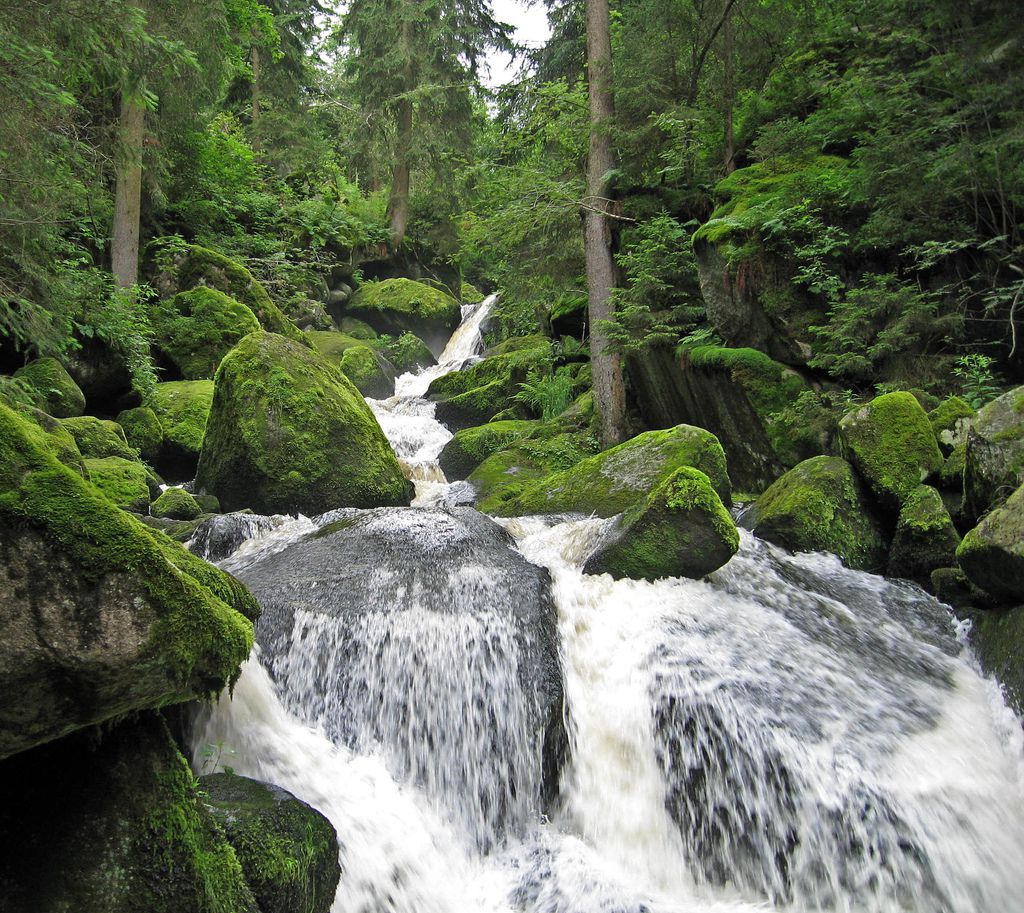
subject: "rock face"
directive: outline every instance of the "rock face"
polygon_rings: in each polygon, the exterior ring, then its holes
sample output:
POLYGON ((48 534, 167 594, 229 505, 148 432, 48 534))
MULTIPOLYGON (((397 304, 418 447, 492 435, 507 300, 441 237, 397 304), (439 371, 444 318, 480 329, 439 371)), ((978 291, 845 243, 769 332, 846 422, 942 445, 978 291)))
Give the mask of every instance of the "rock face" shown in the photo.
POLYGON ((718 346, 704 346, 678 357, 671 348, 652 349, 630 359, 628 369, 640 410, 648 426, 662 428, 684 423, 706 428, 718 437, 726 452, 731 480, 738 490, 759 492, 801 459, 819 454, 827 447, 827 428, 802 428, 798 436, 777 421, 776 415, 809 388, 804 380, 792 369, 752 349, 731 349, 718 346))
POLYGON ((863 570, 878 570, 884 566, 887 543, 880 523, 875 517, 867 492, 849 463, 838 457, 821 456, 804 461, 772 484, 756 502, 749 521, 750 528, 761 538, 794 551, 827 551, 836 554, 850 567, 863 570))
POLYGON ((624 514, 617 525, 610 542, 603 543, 587 561, 584 570, 591 574, 608 573, 617 578, 626 577, 651 580, 670 576, 703 577, 725 564, 739 549, 739 536, 734 523, 705 474, 695 469, 684 467, 677 470, 653 490, 644 502, 624 514))
POLYGON ((604 452, 580 461, 569 469, 551 474, 529 484, 513 497, 490 506, 496 514, 504 516, 562 513, 593 513, 602 517, 610 517, 642 502, 652 490, 680 468, 686 466, 701 470, 709 478, 713 488, 724 504, 731 504, 731 489, 724 452, 716 437, 703 429, 682 425, 671 429, 644 433, 604 452))
POLYGON ((315 353, 276 334, 254 333, 242 340, 223 361, 217 375, 216 388, 196 480, 197 489, 216 495, 227 512, 247 507, 266 514, 300 511, 312 515, 343 506, 365 507, 408 504, 407 485, 391 448, 363 397, 342 374, 315 353))
POLYGON ((156 468, 171 481, 186 481, 194 476, 202 447, 213 398, 214 386, 212 380, 199 380, 160 383, 147 398, 145 405, 154 412, 163 431, 163 440, 156 468))
POLYGON ((446 341, 461 320, 461 308, 457 301, 445 292, 420 282, 402 278, 396 278, 373 282, 367 282, 360 286, 346 305, 346 313, 362 320, 379 332, 396 335, 409 331, 420 337, 431 350, 435 357, 440 354, 446 341))
POLYGON ((199 787, 207 794, 206 806, 222 828, 237 857, 261 913, 327 913, 332 905, 340 876, 339 850, 336 832, 324 816, 279 787, 227 773, 202 776, 199 787))
POLYGON ((250 308, 214 288, 201 286, 190 291, 179 293, 169 300, 160 302, 151 309, 151 319, 158 349, 186 380, 207 379, 212 378, 222 358, 244 336, 261 327, 250 308))
POLYGON ((913 395, 906 392, 894 392, 877 397, 865 406, 848 413, 840 422, 839 431, 844 453, 885 508, 893 513, 898 512, 906 498, 922 483, 941 471, 943 458, 927 415, 913 395))
POLYGON ((966 440, 966 428, 976 413, 967 402, 957 396, 950 396, 928 412, 928 417, 943 452, 947 456, 958 446, 966 440))
POLYGON ((235 579, 187 553, 182 547, 153 532, 116 507, 48 451, 43 433, 0 404, 0 629, 0 758, 130 711, 186 700, 218 690, 234 679, 252 644, 252 626, 239 610, 255 617, 259 610, 251 596, 235 579))
POLYGON ((1024 606, 1004 610, 980 611, 973 614, 970 641, 985 671, 995 676, 1004 687, 1010 702, 1018 715, 1024 714, 1024 657, 1020 647, 1024 640, 1024 606))
POLYGON ((248 308, 264 330, 283 335, 303 345, 310 345, 305 336, 281 311, 271 299, 266 290, 243 265, 215 251, 196 245, 192 245, 174 254, 168 268, 156 279, 161 292, 167 296, 201 287, 211 288, 223 293, 248 308))
POLYGON ((999 503, 1024 482, 1024 386, 1012 390, 981 408, 968 430, 964 473, 965 511, 969 518, 975 519, 992 506, 999 503))
POLYGON ((147 713, 136 722, 122 723, 110 731, 80 733, 4 761, 0 790, 0 840, 6 848, 0 859, 0 898, 9 913, 200 913, 260 913, 244 878, 237 857, 200 797, 192 774, 160 717, 147 713))
POLYGON ((1024 484, 1010 496, 1004 504, 987 515, 975 528, 969 531, 955 554, 961 567, 973 583, 995 596, 1013 603, 1024 603, 1024 484))
POLYGON ((240 573, 265 610, 256 634, 265 660, 294 711, 316 720, 331 737, 353 744, 358 737, 382 744, 396 777, 413 779, 464 821, 484 844, 496 834, 526 826, 543 795, 557 791, 557 769, 563 748, 562 691, 555 613, 547 571, 529 563, 513 547, 513 539, 494 522, 469 508, 342 510, 323 529, 240 573), (538 749, 543 746, 543 770, 538 765, 538 749), (301 635, 314 628, 314 638, 301 635))
POLYGON ((395 383, 395 370, 384 358, 368 346, 361 345, 348 348, 342 356, 339 367, 342 372, 364 396, 379 399, 387 398, 394 393, 395 383))
POLYGON ((42 357, 31 362, 14 373, 16 377, 28 383, 41 397, 44 410, 54 417, 63 418, 81 415, 85 409, 85 395, 62 365, 53 357, 42 357))
POLYGON ((934 569, 953 566, 960 537, 938 491, 930 486, 921 485, 909 495, 901 509, 891 547, 887 574, 891 576, 906 577, 927 585, 934 569))

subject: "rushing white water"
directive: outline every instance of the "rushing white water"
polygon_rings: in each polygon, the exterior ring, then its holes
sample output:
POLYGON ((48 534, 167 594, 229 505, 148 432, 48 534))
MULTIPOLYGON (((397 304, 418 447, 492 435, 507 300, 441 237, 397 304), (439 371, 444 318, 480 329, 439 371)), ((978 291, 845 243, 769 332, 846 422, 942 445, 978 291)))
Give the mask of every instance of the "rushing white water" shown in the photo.
MULTIPOLYGON (((335 913, 515 911, 534 913, 737 913, 753 909, 860 913, 992 913, 1017 909, 1024 889, 1024 738, 994 684, 980 675, 946 609, 914 586, 847 570, 829 555, 787 555, 743 532, 740 554, 708 580, 617 581, 580 570, 608 520, 502 520, 524 557, 551 575, 529 599, 554 601, 569 750, 546 815, 538 800, 543 763, 528 654, 533 642, 514 615, 527 567, 490 534, 474 539, 474 511, 376 511, 339 511, 316 520, 251 525, 255 536, 222 563, 255 587, 272 585, 256 652, 233 692, 197 728, 196 767, 208 765, 206 745, 221 765, 283 786, 328 815, 338 831, 344 868, 335 913)), ((375 409, 415 479, 429 475, 442 446, 421 379, 375 409)), ((447 363, 454 366, 477 350, 464 335, 447 363)), ((442 502, 449 492, 440 476, 426 498, 442 502)))

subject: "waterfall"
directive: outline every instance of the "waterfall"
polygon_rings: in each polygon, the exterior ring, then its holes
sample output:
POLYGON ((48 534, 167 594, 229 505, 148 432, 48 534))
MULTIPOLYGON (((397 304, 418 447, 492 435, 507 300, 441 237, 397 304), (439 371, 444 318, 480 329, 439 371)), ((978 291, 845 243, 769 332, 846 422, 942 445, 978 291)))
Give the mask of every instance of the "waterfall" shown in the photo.
POLYGON ((243 534, 228 536, 222 565, 250 584, 264 608, 254 653, 235 689, 196 724, 195 769, 227 768, 283 786, 327 815, 339 833, 343 870, 335 913, 498 913, 737 913, 756 910, 856 913, 991 913, 1016 909, 1024 887, 1024 736, 994 682, 981 675, 947 609, 913 585, 848 570, 830 555, 790 555, 743 532, 739 555, 707 580, 615 581, 580 570, 609 520, 530 517, 493 523, 469 508, 452 508, 460 489, 446 483, 435 461, 449 436, 423 397, 431 379, 459 367, 479 350, 479 327, 494 299, 468 311, 437 367, 399 380, 394 398, 371 404, 417 485, 419 508, 335 511, 320 518, 246 522, 243 534))

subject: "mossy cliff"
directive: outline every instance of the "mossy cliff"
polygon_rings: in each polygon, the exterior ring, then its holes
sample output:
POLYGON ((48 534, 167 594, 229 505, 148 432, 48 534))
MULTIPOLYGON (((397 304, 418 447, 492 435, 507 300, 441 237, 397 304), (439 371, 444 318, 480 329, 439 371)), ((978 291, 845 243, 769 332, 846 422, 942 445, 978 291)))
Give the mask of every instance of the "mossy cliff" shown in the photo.
POLYGON ((212 408, 197 474, 197 488, 217 496, 226 511, 248 507, 262 513, 301 511, 313 515, 338 507, 367 507, 409 504, 407 485, 393 452, 364 399, 344 375, 314 352, 277 335, 259 332, 247 336, 228 354, 218 370, 212 408))
POLYGON ((0 403, 0 602, 4 607, 4 636, 0 642, 0 757, 131 711, 181 701, 220 690, 234 680, 252 645, 252 624, 239 610, 256 615, 256 604, 241 584, 118 509, 100 491, 57 460, 50 451, 45 433, 0 403))

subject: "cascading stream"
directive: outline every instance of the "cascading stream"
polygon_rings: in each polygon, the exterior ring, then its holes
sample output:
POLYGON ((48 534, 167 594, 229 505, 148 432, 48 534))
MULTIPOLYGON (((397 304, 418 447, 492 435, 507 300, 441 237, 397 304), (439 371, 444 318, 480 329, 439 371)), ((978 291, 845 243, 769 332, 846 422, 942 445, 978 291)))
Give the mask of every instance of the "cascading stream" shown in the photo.
MULTIPOLYGON (((1024 841, 1024 736, 993 682, 981 677, 946 609, 918 588, 846 569, 828 555, 789 555, 744 533, 738 556, 707 580, 616 581, 580 569, 608 520, 527 518, 500 521, 515 541, 470 508, 434 508, 336 511, 317 519, 255 518, 216 546, 233 552, 220 563, 249 583, 264 605, 257 648, 236 687, 197 728, 196 770, 216 764, 281 785, 327 814, 339 833, 344 868, 335 913, 522 911, 532 913, 736 913, 755 909, 852 913, 987 913, 1017 909, 1024 885, 1018 850, 1024 841), (558 755, 556 707, 564 692, 569 753, 561 768, 557 802, 544 804, 543 782, 558 755)), ((448 436, 423 397, 431 379, 474 356, 488 302, 471 311, 436 367, 400 379, 395 398, 372 405, 417 485, 419 502, 444 505, 453 492, 431 468, 448 436)))

